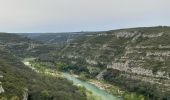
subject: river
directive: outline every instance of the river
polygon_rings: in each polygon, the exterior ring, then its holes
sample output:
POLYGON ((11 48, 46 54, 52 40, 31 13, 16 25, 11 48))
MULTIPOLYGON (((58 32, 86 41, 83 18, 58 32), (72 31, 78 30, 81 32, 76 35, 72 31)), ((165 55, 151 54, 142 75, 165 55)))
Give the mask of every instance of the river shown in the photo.
POLYGON ((92 92, 93 94, 102 98, 102 100, 122 100, 122 99, 108 93, 104 90, 100 89, 94 85, 88 82, 84 81, 81 80, 77 78, 72 75, 66 73, 62 73, 62 76, 67 79, 73 82, 74 85, 79 85, 84 87, 88 90, 92 92))
MULTIPOLYGON (((81 80, 77 78, 72 75, 67 73, 63 73, 61 72, 62 77, 68 79, 66 80, 72 81, 74 85, 79 85, 84 87, 88 90, 92 92, 94 95, 98 96, 103 100, 122 100, 122 99, 108 93, 104 90, 103 90, 92 84, 86 81, 81 80)), ((34 70, 34 69, 29 62, 30 61, 23 61, 23 63, 27 66, 28 66, 34 70)))

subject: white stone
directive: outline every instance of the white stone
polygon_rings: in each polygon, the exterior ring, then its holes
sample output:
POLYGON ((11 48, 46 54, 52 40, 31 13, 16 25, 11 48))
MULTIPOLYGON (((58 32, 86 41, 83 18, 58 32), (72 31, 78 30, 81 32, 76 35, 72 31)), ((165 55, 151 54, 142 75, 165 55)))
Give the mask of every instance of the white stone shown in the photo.
POLYGON ((0 82, 0 94, 5 92, 0 82))

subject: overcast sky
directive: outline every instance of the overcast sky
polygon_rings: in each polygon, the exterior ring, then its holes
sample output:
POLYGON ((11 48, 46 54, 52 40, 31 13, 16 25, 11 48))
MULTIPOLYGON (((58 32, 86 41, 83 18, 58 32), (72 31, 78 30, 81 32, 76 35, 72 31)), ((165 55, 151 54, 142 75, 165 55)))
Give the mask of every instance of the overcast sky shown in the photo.
POLYGON ((108 30, 120 28, 133 27, 147 26, 170 25, 170 0, 0 0, 0 31, 3 32, 62 32, 85 31, 93 31, 108 30))

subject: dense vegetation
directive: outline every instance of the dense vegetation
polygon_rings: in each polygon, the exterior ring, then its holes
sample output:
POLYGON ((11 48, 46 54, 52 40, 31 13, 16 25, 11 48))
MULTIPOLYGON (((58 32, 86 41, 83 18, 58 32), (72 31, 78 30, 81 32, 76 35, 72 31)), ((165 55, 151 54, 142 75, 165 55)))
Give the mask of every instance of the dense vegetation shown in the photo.
POLYGON ((162 99, 160 100, 165 100, 169 99, 170 88, 170 79, 169 81, 170 73, 169 66, 170 56, 169 58, 170 44, 169 46, 170 40, 167 38, 170 38, 170 27, 165 27, 160 26, 158 27, 149 27, 114 30, 102 32, 94 32, 90 34, 85 34, 68 44, 67 44, 58 51, 53 51, 46 55, 39 57, 38 62, 45 64, 50 64, 52 68, 73 73, 78 74, 84 78, 82 79, 89 78, 103 80, 111 84, 116 85, 122 88, 123 90, 131 92, 137 92, 137 94, 141 94, 145 95, 145 100, 157 100, 162 99), (114 68, 108 68, 110 67, 116 67, 114 68), (47 57, 49 59, 44 59, 47 57))
POLYGON ((106 73, 105 71, 103 78, 104 77, 105 80, 112 84, 115 84, 120 86, 126 89, 131 92, 135 92, 140 93, 145 95, 145 99, 148 100, 148 99, 157 100, 168 100, 170 93, 170 92, 161 93, 160 87, 161 88, 163 88, 159 85, 154 85, 149 83, 143 82, 140 80, 133 80, 129 78, 128 80, 125 76, 123 76, 119 70, 108 69, 106 73))
POLYGON ((0 50, 0 69, 2 76, 3 74, 3 79, 1 80, 2 84, 3 87, 5 91, 4 93, 0 94, 1 99, 4 98, 10 99, 16 97, 14 98, 22 99, 24 94, 25 93, 26 93, 25 96, 28 92, 28 100, 84 100, 86 99, 86 95, 76 87, 71 84, 73 83, 68 82, 66 79, 50 77, 50 76, 39 75, 34 72, 30 69, 26 67, 18 60, 7 52, 0 50))
POLYGON ((21 58, 30 57, 36 57, 42 54, 46 54, 50 52, 48 51, 57 51, 60 46, 61 45, 57 45, 47 44, 42 42, 38 40, 34 40, 24 36, 17 34, 4 33, 0 33, 0 46, 1 48, 5 48, 9 50, 10 52, 16 56, 21 58))
POLYGON ((37 66, 45 69, 47 67, 56 70, 61 71, 68 72, 79 75, 81 79, 85 80, 92 79, 101 81, 112 85, 120 88, 124 93, 117 94, 128 100, 141 100, 144 98, 147 100, 168 100, 170 97, 170 62, 170 27, 160 26, 156 27, 148 27, 114 30, 99 32, 91 32, 80 34, 44 34, 43 35, 39 34, 34 35, 32 34, 23 34, 17 35, 4 33, 0 33, 0 47, 6 49, 1 51, 1 59, 0 66, 1 70, 0 75, 2 73, 4 77, 2 80, 2 85, 7 92, 1 95, 7 98, 19 98, 23 97, 23 91, 27 90, 29 94, 29 98, 34 100, 43 99, 45 100, 54 98, 65 99, 71 98, 76 99, 86 99, 86 95, 82 90, 75 87, 64 79, 56 78, 43 75, 38 75, 29 69, 24 66, 20 61, 23 57, 34 57, 38 58, 33 62, 37 66), (11 52, 10 54, 4 50, 11 52), (15 57, 11 57, 11 55, 15 55, 15 57), (62 87, 63 92, 60 92, 62 87), (23 80, 21 81, 15 81, 17 80, 23 80), (56 82, 52 81, 56 79, 56 82), (56 87, 59 85, 60 87, 56 87), (69 92, 69 94, 65 92, 69 92))
POLYGON ((44 75, 42 74, 38 74, 33 71, 25 66, 20 60, 13 56, 5 50, 1 49, 0 50, 0 75, 4 76, 2 77, 0 81, 2 82, 2 87, 4 88, 5 92, 0 94, 0 100, 20 100, 24 98, 24 96, 27 96, 28 94, 28 100, 86 100, 86 94, 78 88, 72 85, 73 84, 69 82, 65 79, 61 78, 57 78, 49 76, 44 75))
POLYGON ((75 32, 71 33, 43 33, 45 34, 39 33, 29 33, 17 34, 23 37, 31 38, 33 40, 39 41, 44 43, 51 44, 61 44, 66 42, 70 42, 70 41, 75 39, 84 34, 84 32, 75 32))

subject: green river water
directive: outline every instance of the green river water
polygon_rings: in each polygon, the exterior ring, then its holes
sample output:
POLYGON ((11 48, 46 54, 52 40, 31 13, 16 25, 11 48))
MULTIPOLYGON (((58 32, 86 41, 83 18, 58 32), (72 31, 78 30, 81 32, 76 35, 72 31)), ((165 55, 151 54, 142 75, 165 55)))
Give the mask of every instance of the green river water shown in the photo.
POLYGON ((67 79, 73 82, 74 85, 79 85, 84 87, 88 90, 92 92, 93 94, 102 98, 102 100, 122 100, 122 99, 108 93, 104 90, 100 89, 94 85, 88 82, 80 80, 81 79, 78 79, 75 77, 71 75, 66 73, 62 73, 62 76, 67 79))
MULTIPOLYGON (((62 77, 67 79, 68 80, 72 81, 74 85, 79 85, 85 87, 85 88, 93 93, 93 95, 99 96, 102 100, 122 100, 122 98, 117 97, 108 93, 104 90, 101 89, 90 83, 86 81, 83 81, 75 77, 74 76, 67 73, 63 73, 61 72, 62 77)), ((25 65, 30 66, 31 68, 31 63, 30 65, 29 60, 24 60, 26 61, 23 61, 25 65)))

